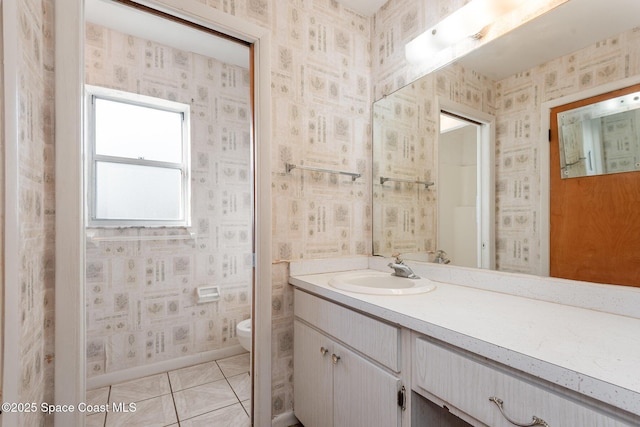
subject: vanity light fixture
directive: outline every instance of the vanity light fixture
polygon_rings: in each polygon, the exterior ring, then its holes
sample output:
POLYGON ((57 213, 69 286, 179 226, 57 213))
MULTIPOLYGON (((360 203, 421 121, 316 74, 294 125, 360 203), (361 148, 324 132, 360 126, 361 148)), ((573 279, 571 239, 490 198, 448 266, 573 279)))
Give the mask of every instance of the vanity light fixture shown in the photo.
POLYGON ((525 0, 472 0, 405 45, 405 57, 411 63, 421 63, 444 49, 454 45, 467 37, 481 39, 487 27, 499 17, 513 10, 525 0))

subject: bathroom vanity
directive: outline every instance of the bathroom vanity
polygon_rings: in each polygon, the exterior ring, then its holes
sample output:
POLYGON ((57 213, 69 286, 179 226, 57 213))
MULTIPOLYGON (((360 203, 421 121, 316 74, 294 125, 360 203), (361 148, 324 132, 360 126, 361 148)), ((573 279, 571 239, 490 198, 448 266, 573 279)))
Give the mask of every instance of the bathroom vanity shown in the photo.
POLYGON ((390 427, 400 425, 400 411, 397 404, 397 395, 401 392, 400 365, 400 328, 299 290, 295 290, 294 353, 297 362, 294 372, 294 387, 296 395, 296 414, 305 426, 352 426, 361 425, 365 426, 382 425, 390 427), (361 389, 376 390, 376 393, 362 394, 361 389))
POLYGON ((429 292, 394 296, 348 291, 334 287, 337 278, 372 275, 376 277, 387 267, 382 257, 356 261, 352 270, 344 263, 336 268, 344 271, 324 273, 322 263, 292 265, 290 282, 294 287, 294 412, 305 426, 427 426, 435 416, 426 412, 429 405, 446 409, 457 421, 437 425, 514 426, 579 426, 583 427, 640 426, 640 319, 637 313, 640 302, 640 291, 632 288, 614 287, 561 280, 416 263, 411 265, 417 274, 434 282, 437 287, 429 292))

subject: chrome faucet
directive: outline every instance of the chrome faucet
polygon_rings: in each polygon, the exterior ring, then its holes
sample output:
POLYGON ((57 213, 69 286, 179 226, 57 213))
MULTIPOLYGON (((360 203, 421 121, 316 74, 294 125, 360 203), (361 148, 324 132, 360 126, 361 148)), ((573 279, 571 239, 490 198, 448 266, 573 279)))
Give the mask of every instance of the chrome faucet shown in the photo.
POLYGON ((451 261, 447 256, 446 252, 443 250, 437 250, 435 253, 435 257, 433 262, 441 264, 449 264, 451 261))
POLYGON ((388 263, 388 266, 394 270, 394 273, 391 274, 398 277, 413 279, 419 279, 420 277, 416 275, 408 265, 404 264, 403 260, 397 256, 395 262, 388 263))

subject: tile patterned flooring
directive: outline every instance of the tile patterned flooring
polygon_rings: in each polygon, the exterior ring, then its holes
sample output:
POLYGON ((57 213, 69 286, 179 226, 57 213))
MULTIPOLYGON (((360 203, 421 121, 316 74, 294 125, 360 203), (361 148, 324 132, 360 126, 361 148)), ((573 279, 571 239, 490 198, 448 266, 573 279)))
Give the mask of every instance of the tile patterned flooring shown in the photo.
POLYGON ((248 352, 240 355, 151 376, 140 379, 87 391, 87 404, 96 405, 108 405, 109 411, 86 415, 86 427, 144 426, 199 427, 250 427, 250 419, 248 414, 250 410, 251 382, 249 371, 250 360, 248 352), (113 412, 112 403, 123 402, 125 406, 135 401, 136 412, 113 412))

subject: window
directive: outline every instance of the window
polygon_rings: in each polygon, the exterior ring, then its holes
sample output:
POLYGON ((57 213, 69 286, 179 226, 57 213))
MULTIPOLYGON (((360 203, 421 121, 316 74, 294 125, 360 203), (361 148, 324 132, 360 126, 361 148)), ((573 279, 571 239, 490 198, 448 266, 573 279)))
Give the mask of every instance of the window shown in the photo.
POLYGON ((88 153, 90 157, 89 178, 89 226, 189 226, 189 110, 189 105, 99 87, 87 86, 88 114, 88 153))

